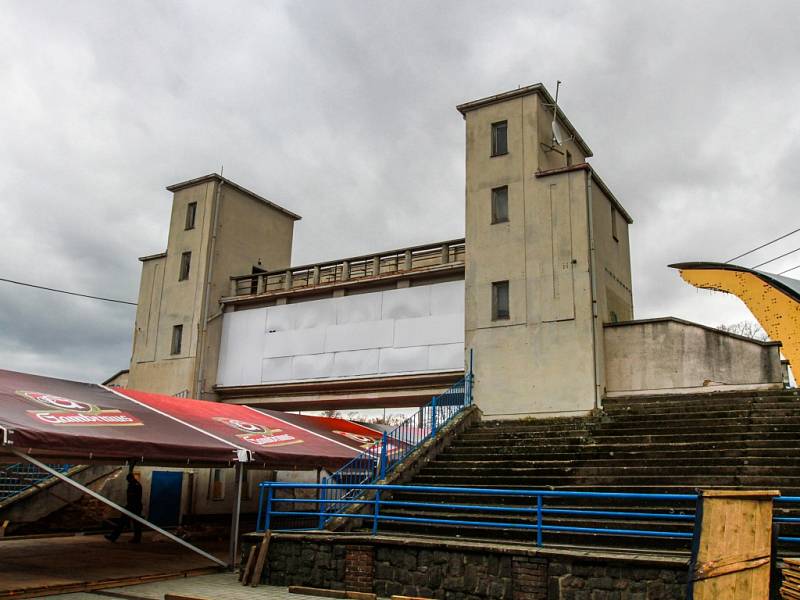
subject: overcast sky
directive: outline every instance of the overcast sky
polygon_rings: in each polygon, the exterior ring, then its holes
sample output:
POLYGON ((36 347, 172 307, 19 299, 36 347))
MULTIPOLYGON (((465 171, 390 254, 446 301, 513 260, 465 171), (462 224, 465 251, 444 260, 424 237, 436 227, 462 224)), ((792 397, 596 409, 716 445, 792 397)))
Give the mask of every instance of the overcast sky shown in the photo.
MULTIPOLYGON (((631 230, 636 317, 673 315, 714 325, 751 318, 737 299, 690 288, 666 264, 686 260, 724 260, 800 226, 800 170, 795 163, 800 147, 800 2, 474 2, 464 1, 147 2, 5 1, 0 16, 0 277, 135 301, 142 257, 165 249, 171 197, 164 186, 224 168, 227 177, 304 216, 296 228, 293 260, 296 264, 463 236, 464 124, 455 104, 540 81, 552 89, 562 79, 562 107, 594 152, 591 162, 636 220, 631 230)), ((0 283, 0 367, 83 380, 101 380, 128 365, 135 308, 43 292, 0 283)), ((800 246, 800 233, 741 261, 748 267, 800 246)), ((776 272, 800 264, 800 251, 764 268, 776 272)))

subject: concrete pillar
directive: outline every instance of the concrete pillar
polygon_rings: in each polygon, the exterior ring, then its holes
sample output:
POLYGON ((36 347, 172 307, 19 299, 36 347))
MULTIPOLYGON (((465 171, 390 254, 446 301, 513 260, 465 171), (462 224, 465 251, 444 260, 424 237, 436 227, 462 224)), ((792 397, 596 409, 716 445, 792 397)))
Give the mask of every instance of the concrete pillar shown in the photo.
POLYGON ((285 273, 284 284, 284 288, 285 290, 289 290, 292 288, 293 282, 292 270, 288 270, 285 273))
POLYGON ((372 260, 372 272, 373 276, 378 276, 380 273, 380 256, 375 256, 372 260))
POLYGON ((320 282, 320 268, 319 266, 315 266, 314 268, 313 266, 312 277, 312 284, 317 286, 320 282))
POLYGON ((346 281, 350 279, 350 265, 349 261, 343 261, 342 266, 342 281, 346 281))
POLYGON ((404 269, 409 271, 412 267, 412 254, 411 250, 407 250, 405 251, 404 262, 404 269))
POLYGON ((441 251, 441 264, 448 264, 450 261, 450 246, 447 244, 443 244, 441 251))
POLYGON ((257 294, 261 294, 265 292, 266 282, 266 275, 260 274, 256 276, 257 280, 256 291, 257 294))

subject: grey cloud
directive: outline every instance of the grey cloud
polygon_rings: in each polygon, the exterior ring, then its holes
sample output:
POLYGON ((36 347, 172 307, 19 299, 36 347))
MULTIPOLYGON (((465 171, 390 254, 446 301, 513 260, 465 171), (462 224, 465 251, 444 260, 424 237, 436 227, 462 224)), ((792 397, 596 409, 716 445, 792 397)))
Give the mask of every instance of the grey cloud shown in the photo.
MULTIPOLYGON (((170 208, 166 185, 225 167, 225 175, 305 216, 296 229, 294 260, 299 263, 463 235, 464 129, 455 104, 528 83, 564 81, 562 106, 597 154, 592 162, 636 220, 632 230, 635 298, 638 316, 672 314, 713 324, 749 318, 737 299, 692 289, 665 265, 683 259, 725 259, 791 229, 798 221, 796 152, 800 119, 795 115, 800 93, 795 71, 800 53, 800 8, 793 2, 636 2, 505 3, 468 2, 239 2, 231 6, 211 2, 122 4, 97 2, 6 3, 0 26, 0 180, 1 275, 106 296, 135 299, 140 265, 135 257, 163 250, 170 208)), ((132 309, 0 285, 0 364, 5 367, 96 381, 126 365, 129 358, 132 309)), ((800 245, 792 238, 749 258, 748 266, 800 245)), ((799 263, 790 257, 773 265, 776 271, 799 263)))

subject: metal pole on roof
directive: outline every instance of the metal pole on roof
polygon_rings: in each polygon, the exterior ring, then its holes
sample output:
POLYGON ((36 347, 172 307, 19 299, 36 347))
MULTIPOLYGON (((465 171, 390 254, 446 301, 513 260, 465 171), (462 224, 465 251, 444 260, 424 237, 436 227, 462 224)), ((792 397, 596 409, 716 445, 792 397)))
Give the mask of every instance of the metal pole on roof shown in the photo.
POLYGON ((229 554, 229 568, 233 569, 236 563, 238 545, 240 518, 243 484, 243 480, 245 469, 243 464, 237 461, 235 464, 235 495, 232 515, 231 532, 229 554))
POLYGON ((13 448, 9 448, 16 456, 61 480, 84 493, 108 505, 134 520, 189 549, 215 563, 223 567, 228 566, 225 562, 161 528, 140 516, 135 514, 105 497, 83 485, 71 479, 58 471, 26 454, 13 448))

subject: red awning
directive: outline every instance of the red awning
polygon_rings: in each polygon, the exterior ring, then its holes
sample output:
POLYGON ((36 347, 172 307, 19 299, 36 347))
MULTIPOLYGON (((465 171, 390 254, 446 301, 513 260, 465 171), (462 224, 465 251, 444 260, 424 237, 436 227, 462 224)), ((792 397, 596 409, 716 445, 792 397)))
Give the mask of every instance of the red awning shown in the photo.
POLYGON ((341 466, 361 451, 362 447, 380 439, 381 432, 345 420, 294 415, 242 406, 167 396, 0 370, 0 460, 13 460, 10 447, 55 462, 118 462, 131 459, 147 464, 172 465, 232 465, 235 461, 251 462, 266 468, 292 469, 341 466))

